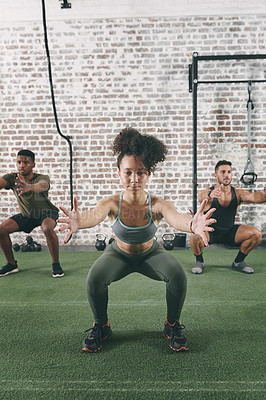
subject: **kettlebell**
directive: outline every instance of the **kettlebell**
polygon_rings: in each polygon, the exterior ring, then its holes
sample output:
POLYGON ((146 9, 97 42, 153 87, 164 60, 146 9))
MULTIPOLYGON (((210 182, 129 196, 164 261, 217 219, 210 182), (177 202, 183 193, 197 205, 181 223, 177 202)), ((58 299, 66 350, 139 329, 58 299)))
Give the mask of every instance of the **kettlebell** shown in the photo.
POLYGON ((164 234, 162 237, 164 244, 163 242, 163 247, 167 250, 173 250, 174 246, 174 242, 175 236, 174 234, 164 234))
POLYGON ((96 241, 95 246, 98 251, 103 251, 105 249, 106 245, 105 240, 106 242, 106 236, 101 234, 96 234, 96 241))

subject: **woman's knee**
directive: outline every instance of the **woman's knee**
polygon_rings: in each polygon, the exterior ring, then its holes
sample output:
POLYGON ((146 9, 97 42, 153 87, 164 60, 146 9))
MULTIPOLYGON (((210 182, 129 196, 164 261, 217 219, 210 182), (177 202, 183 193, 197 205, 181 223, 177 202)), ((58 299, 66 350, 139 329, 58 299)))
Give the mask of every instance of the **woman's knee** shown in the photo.
POLYGON ((178 282, 179 287, 181 285, 185 287, 187 286, 187 277, 185 272, 183 268, 179 263, 178 266, 174 279, 178 282))
POLYGON ((105 285, 105 277, 100 268, 96 268, 95 264, 93 264, 89 271, 87 278, 87 288, 94 288, 100 285, 105 285))
POLYGON ((108 257, 104 254, 98 258, 94 263, 90 269, 87 278, 87 287, 89 288, 93 288, 101 286, 107 286, 111 283, 112 279, 112 263, 109 257, 108 257))
POLYGON ((184 270, 181 264, 173 257, 174 258, 170 260, 170 263, 168 259, 168 264, 167 264, 165 269, 166 273, 166 277, 168 282, 177 282, 179 286, 180 285, 183 285, 182 284, 186 286, 187 282, 187 278, 184 270))

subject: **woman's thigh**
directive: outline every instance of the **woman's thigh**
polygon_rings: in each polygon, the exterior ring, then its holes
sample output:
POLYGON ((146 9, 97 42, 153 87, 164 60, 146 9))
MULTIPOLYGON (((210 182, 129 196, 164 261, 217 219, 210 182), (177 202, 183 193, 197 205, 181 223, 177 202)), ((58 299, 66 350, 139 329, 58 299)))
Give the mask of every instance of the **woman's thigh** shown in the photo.
POLYGON ((94 263, 90 269, 88 276, 88 281, 91 280, 98 283, 102 283, 108 286, 112 282, 118 281, 129 274, 133 272, 129 265, 128 261, 120 254, 111 248, 107 248, 104 252, 94 263))
POLYGON ((145 259, 143 263, 138 266, 137 271, 151 278, 151 279, 163 281, 167 282, 173 279, 185 279, 185 273, 182 266, 176 258, 168 252, 161 246, 157 246, 159 247, 145 259))

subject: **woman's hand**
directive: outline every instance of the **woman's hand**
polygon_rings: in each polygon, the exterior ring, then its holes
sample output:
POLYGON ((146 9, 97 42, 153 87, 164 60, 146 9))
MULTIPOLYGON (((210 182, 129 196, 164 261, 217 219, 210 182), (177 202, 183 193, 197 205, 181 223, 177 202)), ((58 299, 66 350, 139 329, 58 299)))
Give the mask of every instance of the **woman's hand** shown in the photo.
POLYGON ((199 209, 192 219, 191 228, 191 232, 194 234, 201 236, 206 247, 208 244, 207 238, 204 232, 207 231, 214 231, 214 228, 208 226, 216 222, 217 222, 214 218, 210 219, 211 216, 216 209, 215 208, 211 208, 205 215, 204 212, 203 212, 206 206, 208 200, 206 199, 202 201, 202 202, 199 209))
POLYGON ((74 197, 73 202, 73 210, 69 212, 66 208, 61 206, 59 207, 67 217, 67 218, 63 217, 58 219, 57 222, 65 224, 59 228, 60 233, 61 232, 65 230, 68 230, 64 239, 64 243, 67 243, 70 238, 70 236, 78 230, 80 225, 80 219, 81 219, 79 210, 78 209, 78 202, 76 197, 74 197))

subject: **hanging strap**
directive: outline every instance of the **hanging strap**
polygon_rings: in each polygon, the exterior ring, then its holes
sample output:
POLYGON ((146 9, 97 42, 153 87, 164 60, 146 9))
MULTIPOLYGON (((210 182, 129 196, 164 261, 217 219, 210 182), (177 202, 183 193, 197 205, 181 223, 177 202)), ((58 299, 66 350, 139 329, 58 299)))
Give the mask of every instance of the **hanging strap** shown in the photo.
POLYGON ((251 160, 251 112, 254 108, 254 105, 251 99, 251 81, 249 81, 248 84, 248 99, 247 103, 248 117, 248 155, 247 162, 244 169, 244 172, 240 180, 245 184, 249 185, 254 183, 257 179, 257 175, 254 171, 254 167, 251 160))
POLYGON ((252 162, 251 161, 251 124, 251 112, 254 108, 254 105, 251 99, 251 83, 249 80, 248 85, 248 95, 249 97, 247 102, 248 118, 248 161, 252 162))

